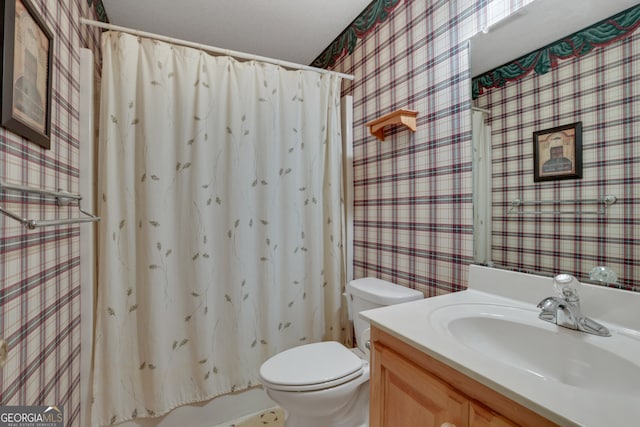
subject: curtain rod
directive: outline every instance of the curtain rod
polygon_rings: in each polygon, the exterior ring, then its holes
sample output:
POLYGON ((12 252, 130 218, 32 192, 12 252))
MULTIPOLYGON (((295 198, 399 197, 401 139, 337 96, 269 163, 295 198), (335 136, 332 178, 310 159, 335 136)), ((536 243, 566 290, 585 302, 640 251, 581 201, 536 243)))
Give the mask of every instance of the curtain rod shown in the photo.
POLYGON ((165 42, 194 48, 247 60, 254 60, 274 64, 285 68, 319 72, 323 74, 335 74, 343 79, 352 80, 356 78, 352 75, 346 74, 328 70, 276 59, 240 52, 188 41, 157 34, 142 31, 105 23, 80 17, 80 23, 109 30, 120 31, 142 37, 154 39, 165 42))

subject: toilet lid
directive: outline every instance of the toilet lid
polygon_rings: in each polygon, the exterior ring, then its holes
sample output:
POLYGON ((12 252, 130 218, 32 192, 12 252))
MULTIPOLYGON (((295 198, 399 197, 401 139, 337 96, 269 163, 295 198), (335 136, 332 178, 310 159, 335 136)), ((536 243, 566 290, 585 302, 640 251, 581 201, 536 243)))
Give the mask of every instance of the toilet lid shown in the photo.
POLYGON ((332 387, 341 384, 358 376, 362 373, 364 361, 339 343, 332 341, 308 344, 293 348, 280 353, 267 360, 260 368, 260 375, 263 381, 272 388, 282 390, 296 390, 300 391, 332 387))

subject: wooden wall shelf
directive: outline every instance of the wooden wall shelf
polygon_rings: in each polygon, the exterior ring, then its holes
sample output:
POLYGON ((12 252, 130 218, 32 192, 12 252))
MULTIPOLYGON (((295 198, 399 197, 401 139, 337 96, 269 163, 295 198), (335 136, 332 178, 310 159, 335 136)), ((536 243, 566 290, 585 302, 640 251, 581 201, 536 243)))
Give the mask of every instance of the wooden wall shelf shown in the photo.
POLYGON ((375 136, 378 140, 384 141, 384 127, 386 126, 399 124, 408 127, 410 130, 415 132, 416 128, 416 117, 418 113, 417 111, 403 109, 399 109, 377 119, 367 123, 366 124, 369 128, 371 135, 375 136))

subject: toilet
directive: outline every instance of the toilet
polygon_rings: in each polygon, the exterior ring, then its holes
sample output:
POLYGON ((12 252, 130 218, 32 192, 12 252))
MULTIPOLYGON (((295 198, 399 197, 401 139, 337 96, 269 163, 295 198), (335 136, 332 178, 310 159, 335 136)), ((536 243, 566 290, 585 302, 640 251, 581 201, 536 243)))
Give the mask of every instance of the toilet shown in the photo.
POLYGON ((349 318, 353 320, 358 348, 350 349, 335 341, 312 343, 292 348, 275 355, 263 363, 259 372, 260 379, 268 395, 287 412, 285 427, 368 427, 369 403, 369 323, 358 316, 359 312, 375 308, 397 304, 424 298, 421 292, 376 278, 362 278, 348 282, 345 294, 348 302, 349 318))

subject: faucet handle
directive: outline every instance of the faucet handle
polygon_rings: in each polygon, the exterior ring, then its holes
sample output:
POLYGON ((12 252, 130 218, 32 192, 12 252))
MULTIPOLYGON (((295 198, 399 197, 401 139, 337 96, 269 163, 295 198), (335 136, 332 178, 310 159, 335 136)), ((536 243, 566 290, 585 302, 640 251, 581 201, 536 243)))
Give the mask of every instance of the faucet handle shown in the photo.
POLYGON ((615 272, 611 269, 607 267, 601 266, 596 266, 590 271, 589 275, 589 279, 600 282, 602 284, 613 284, 617 283, 618 278, 615 272))
POLYGON ((568 274, 559 274, 554 277, 554 287, 557 293, 567 301, 570 302, 575 303, 579 301, 579 293, 578 291, 580 283, 576 278, 568 274))

